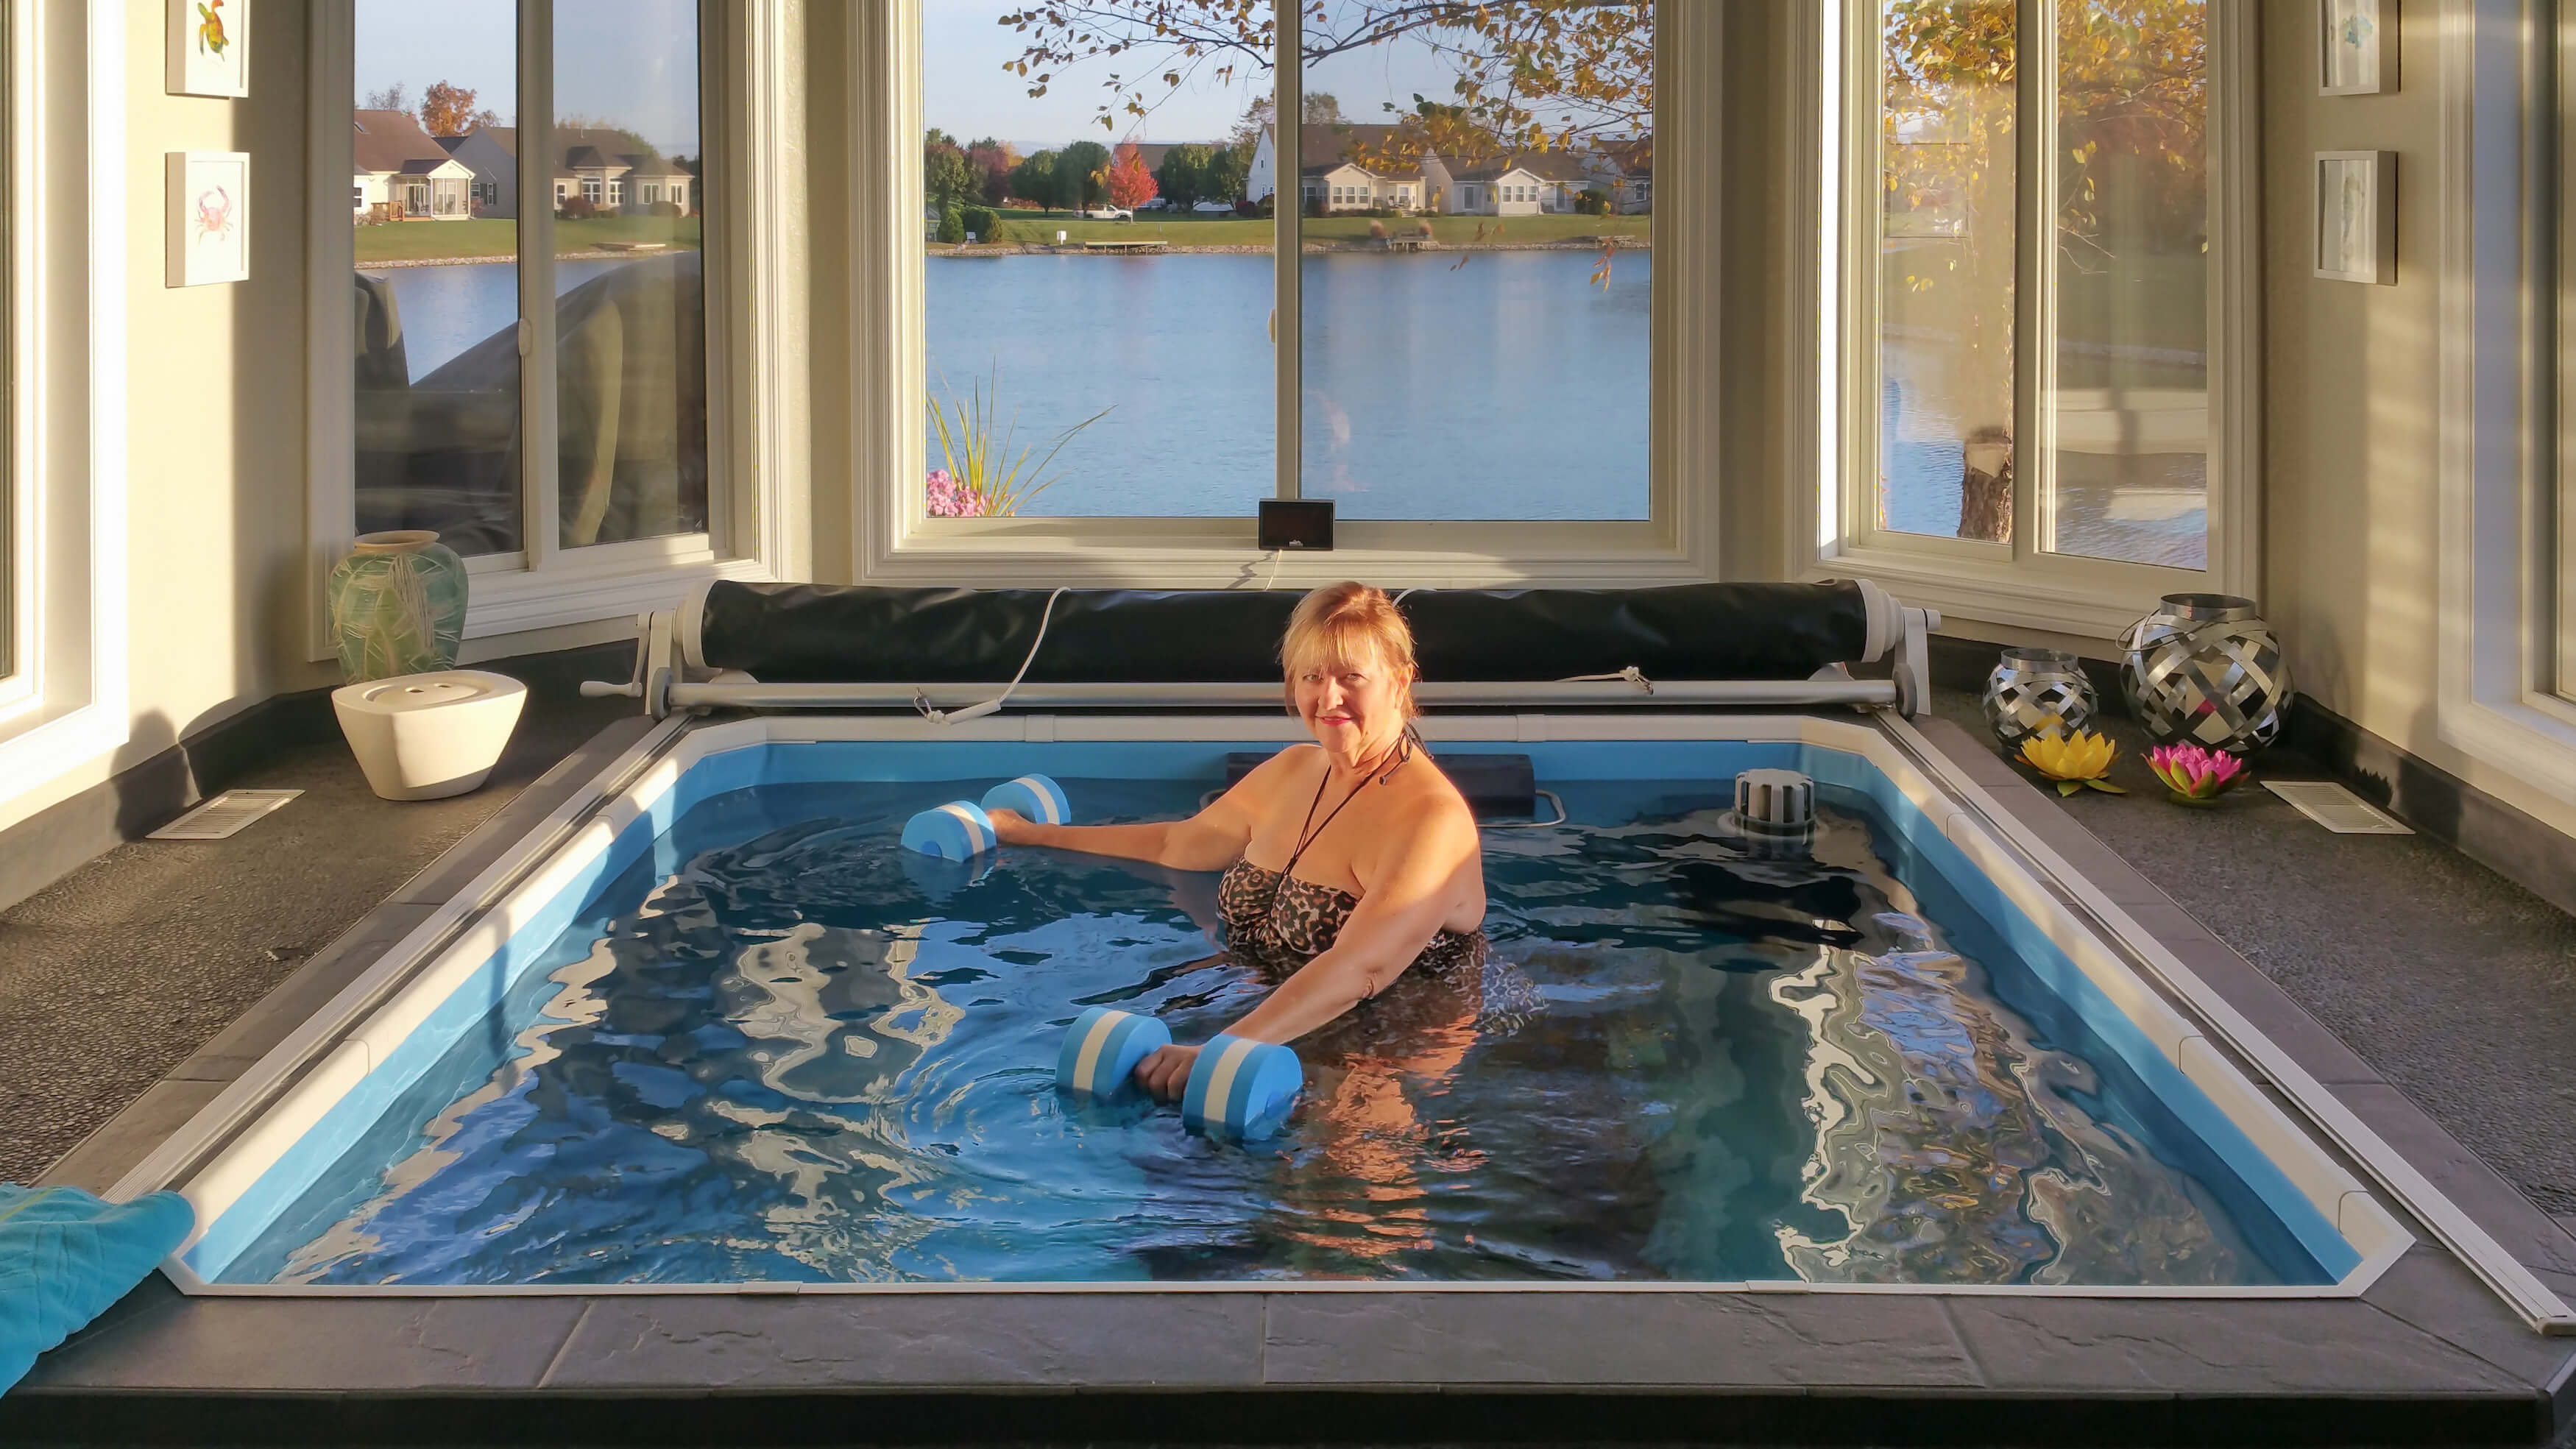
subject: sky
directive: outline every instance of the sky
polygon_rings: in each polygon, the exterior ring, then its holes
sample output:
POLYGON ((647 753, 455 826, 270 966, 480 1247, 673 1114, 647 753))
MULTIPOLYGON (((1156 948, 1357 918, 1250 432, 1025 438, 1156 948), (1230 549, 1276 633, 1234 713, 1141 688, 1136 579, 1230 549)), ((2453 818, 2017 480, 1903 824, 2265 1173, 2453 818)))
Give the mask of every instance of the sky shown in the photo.
MULTIPOLYGON (((999 16, 1024 7, 1020 0, 922 0, 924 124, 968 140, 989 136, 1030 147, 1058 147, 1074 139, 1168 142, 1220 140, 1231 131, 1252 95, 1268 91, 1268 72, 1240 74, 1231 86, 1216 83, 1209 63, 1141 123, 1120 111, 1116 132, 1102 131, 1093 116, 1108 92, 1103 82, 1110 73, 1136 74, 1139 53, 1060 69, 1046 96, 1033 100, 1026 95, 1028 82, 999 68, 1022 54, 1027 38, 996 23, 999 16)), ((1386 102, 1410 111, 1415 92, 1437 99, 1450 98, 1451 76, 1421 47, 1400 43, 1338 57, 1311 70, 1306 87, 1334 93, 1346 119, 1358 122, 1387 120, 1386 102)), ((1169 89, 1157 79, 1148 96, 1160 99, 1169 89)))
MULTIPOLYGON (((556 114, 600 118, 636 132, 667 155, 699 155, 696 0, 558 0, 555 8, 556 114)), ((446 0, 431 6, 412 0, 356 0, 355 92, 360 98, 400 81, 415 108, 427 87, 441 80, 478 92, 476 106, 499 112, 504 124, 517 124, 517 40, 515 0, 446 0)))

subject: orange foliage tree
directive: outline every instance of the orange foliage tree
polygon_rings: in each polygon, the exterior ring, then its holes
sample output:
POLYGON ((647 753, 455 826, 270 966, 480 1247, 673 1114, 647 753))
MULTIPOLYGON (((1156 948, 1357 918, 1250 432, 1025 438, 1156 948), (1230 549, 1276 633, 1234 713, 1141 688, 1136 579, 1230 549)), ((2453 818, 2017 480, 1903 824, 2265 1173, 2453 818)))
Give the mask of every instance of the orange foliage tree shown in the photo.
POLYGON ((1114 159, 1107 172, 1105 190, 1112 205, 1131 210, 1154 198, 1159 192, 1158 183, 1144 165, 1139 147, 1133 143, 1123 143, 1116 148, 1114 159))
POLYGON ((478 93, 442 80, 431 85, 424 94, 418 113, 423 128, 432 136, 457 136, 466 134, 480 126, 498 124, 499 116, 489 109, 477 111, 474 104, 478 93))

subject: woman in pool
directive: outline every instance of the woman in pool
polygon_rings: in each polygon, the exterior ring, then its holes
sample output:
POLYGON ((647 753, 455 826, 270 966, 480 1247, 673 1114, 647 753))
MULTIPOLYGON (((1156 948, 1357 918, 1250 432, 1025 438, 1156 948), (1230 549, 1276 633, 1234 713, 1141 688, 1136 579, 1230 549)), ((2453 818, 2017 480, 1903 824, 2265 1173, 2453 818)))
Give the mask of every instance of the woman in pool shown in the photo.
MULTIPOLYGON (((1224 870, 1218 902, 1231 952, 1295 967, 1291 975, 1227 1031, 1238 1037, 1285 1044, 1315 1030, 1382 992, 1412 965, 1444 967, 1481 958, 1486 905, 1479 838, 1470 807, 1444 774, 1425 758, 1411 726, 1416 669, 1411 631, 1383 590, 1345 582, 1311 591, 1296 607, 1281 646, 1287 701, 1317 743, 1287 747, 1189 820, 1110 826, 1047 826, 998 810, 991 817, 1001 842, 1056 847, 1198 871, 1224 870)), ((1201 1048, 1176 1044, 1150 1054, 1135 1072, 1157 1097, 1178 1097, 1201 1048)))

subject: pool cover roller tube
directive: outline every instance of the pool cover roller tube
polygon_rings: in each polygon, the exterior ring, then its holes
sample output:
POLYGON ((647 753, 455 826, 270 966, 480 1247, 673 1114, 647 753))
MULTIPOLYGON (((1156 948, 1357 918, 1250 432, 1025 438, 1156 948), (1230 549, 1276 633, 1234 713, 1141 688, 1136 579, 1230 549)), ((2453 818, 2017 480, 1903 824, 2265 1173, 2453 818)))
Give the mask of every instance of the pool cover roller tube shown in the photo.
MULTIPOLYGON (((1180 1108, 1186 1125, 1195 1130, 1246 1141, 1270 1135, 1281 1124, 1303 1084, 1303 1066, 1289 1047, 1220 1034, 1201 1049, 1187 1081, 1180 1108)), ((1153 1018, 1103 1007, 1091 1007, 1076 1019, 1059 1053, 1055 1079, 1061 1089, 1093 1097, 1110 1097, 1127 1087, 1137 1066, 1151 1053, 1173 1042, 1168 1028, 1153 1018)))
POLYGON ((941 860, 964 861, 996 848, 1000 842, 988 812, 1006 808, 1036 823, 1065 824, 1071 816, 1064 790, 1046 775, 1030 774, 1008 781, 989 789, 980 803, 955 801, 917 813, 906 822, 901 839, 905 849, 941 860))
MULTIPOLYGON (((679 651, 692 667, 744 670, 765 683, 893 682, 924 685, 1002 682, 1024 668, 1030 685, 1096 682, 1277 683, 1279 641, 1300 594, 1295 591, 1068 590, 978 590, 720 581, 693 595, 680 617, 679 651), (1041 646, 1032 654, 1042 616, 1050 620, 1041 646)), ((1414 631, 1422 676, 1428 680, 1548 681, 1635 667, 1654 680, 1805 680, 1825 665, 1878 658, 1890 631, 1859 584, 1698 584, 1636 589, 1413 590, 1398 603, 1414 631)))
POLYGON ((150 1274, 190 1234, 195 1212, 186 1198, 173 1191, 155 1192, 127 1203, 112 1203, 74 1187, 30 1188, 0 1183, 0 1392, 19 1381, 40 1355, 94 1320, 150 1274))

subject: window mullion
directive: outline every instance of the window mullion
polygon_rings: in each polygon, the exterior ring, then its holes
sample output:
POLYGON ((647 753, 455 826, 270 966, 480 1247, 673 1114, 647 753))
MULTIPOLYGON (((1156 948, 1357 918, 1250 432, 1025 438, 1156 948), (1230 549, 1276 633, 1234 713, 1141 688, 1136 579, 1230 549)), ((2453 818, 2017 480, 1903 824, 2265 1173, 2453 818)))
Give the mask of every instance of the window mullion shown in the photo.
POLYGON ((543 571, 560 551, 558 489, 555 276, 553 0, 523 0, 520 8, 519 197, 519 294, 523 334, 521 460, 523 532, 528 570, 543 571))
POLYGON ((1303 205, 1302 160, 1302 5, 1299 0, 1274 0, 1275 27, 1273 132, 1277 172, 1274 178, 1274 363, 1276 391, 1276 497, 1292 500, 1301 496, 1302 393, 1301 232, 1303 205))
POLYGON ((2015 50, 2017 202, 2015 401, 2013 557, 2022 562, 2055 547, 2056 326, 2055 161, 2057 155, 2056 0, 2020 0, 2015 50))

